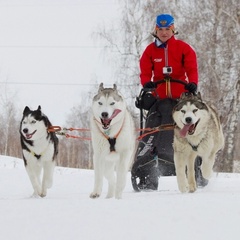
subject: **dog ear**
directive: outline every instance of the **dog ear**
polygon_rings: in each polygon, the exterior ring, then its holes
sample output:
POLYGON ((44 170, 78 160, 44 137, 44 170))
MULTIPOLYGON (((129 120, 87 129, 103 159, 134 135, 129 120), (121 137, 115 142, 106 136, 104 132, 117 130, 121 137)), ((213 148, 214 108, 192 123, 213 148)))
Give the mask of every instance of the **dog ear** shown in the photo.
POLYGON ((180 97, 180 100, 183 100, 187 98, 187 96, 185 92, 183 92, 180 97))
POLYGON ((202 102, 202 100, 201 93, 199 91, 197 94, 197 98, 202 102))
POLYGON ((41 108, 41 106, 39 105, 36 111, 38 114, 40 118, 43 114, 41 108))
POLYGON ((117 89, 117 85, 115 84, 113 84, 113 90, 116 91, 117 89))
POLYGON ((30 113, 30 109, 27 105, 24 109, 23 113, 24 115, 28 113, 29 111, 30 113))
POLYGON ((100 83, 98 92, 100 92, 104 90, 103 83, 100 83))
POLYGON ((37 110, 34 111, 34 116, 35 114, 36 119, 41 119, 45 117, 43 116, 45 116, 42 112, 40 104, 37 109, 37 110))

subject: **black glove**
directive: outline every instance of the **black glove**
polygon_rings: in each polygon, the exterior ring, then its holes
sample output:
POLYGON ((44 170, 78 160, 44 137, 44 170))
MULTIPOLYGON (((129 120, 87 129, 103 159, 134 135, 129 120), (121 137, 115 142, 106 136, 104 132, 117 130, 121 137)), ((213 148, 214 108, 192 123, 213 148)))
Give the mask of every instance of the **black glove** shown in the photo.
POLYGON ((191 93, 195 93, 197 90, 197 85, 194 83, 188 83, 185 87, 185 89, 189 91, 191 93))
POLYGON ((150 81, 146 83, 145 83, 143 87, 146 88, 155 88, 156 87, 156 83, 155 83, 151 81, 150 81))

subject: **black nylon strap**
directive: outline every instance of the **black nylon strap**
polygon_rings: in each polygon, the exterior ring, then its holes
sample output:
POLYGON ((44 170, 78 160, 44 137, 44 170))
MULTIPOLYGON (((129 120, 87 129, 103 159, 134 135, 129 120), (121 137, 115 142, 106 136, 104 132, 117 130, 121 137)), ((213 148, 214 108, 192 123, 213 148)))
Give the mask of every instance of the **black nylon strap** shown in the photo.
POLYGON ((108 138, 108 139, 110 146, 110 152, 116 151, 115 150, 116 138, 108 138))

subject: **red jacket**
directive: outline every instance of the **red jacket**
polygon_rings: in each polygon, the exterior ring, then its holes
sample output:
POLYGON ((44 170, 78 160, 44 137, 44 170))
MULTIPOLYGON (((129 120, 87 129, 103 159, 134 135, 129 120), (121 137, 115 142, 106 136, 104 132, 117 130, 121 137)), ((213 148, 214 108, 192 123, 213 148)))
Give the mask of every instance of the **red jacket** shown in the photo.
MULTIPOLYGON (((159 47, 156 46, 155 42, 148 45, 142 55, 140 62, 140 68, 141 72, 140 76, 141 80, 141 84, 143 85, 151 80, 153 75, 153 81, 163 80, 164 76, 163 71, 163 67, 169 66, 172 67, 172 73, 169 75, 174 79, 182 80, 188 82, 193 82, 198 84, 198 76, 197 59, 196 54, 192 47, 188 44, 183 41, 176 39, 174 36, 169 39, 165 48, 159 47), (168 65, 166 65, 165 52, 167 52, 168 60, 168 65)), ((182 92, 185 92, 184 85, 177 83, 172 83, 168 87, 166 83, 158 84, 157 91, 160 98, 179 98, 182 92)))

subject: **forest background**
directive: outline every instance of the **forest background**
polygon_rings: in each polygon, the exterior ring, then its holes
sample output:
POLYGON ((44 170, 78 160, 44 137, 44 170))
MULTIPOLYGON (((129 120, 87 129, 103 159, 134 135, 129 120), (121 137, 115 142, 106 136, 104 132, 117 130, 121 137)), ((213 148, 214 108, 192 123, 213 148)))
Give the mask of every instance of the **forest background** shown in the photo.
MULTIPOLYGON (((214 169, 219 172, 240 172, 240 127, 240 11, 239 0, 188 1, 184 0, 161 1, 151 0, 147 1, 131 0, 121 0, 119 4, 120 17, 115 19, 107 26, 103 24, 92 30, 92 37, 104 45, 103 53, 108 62, 109 67, 114 71, 114 81, 126 99, 130 110, 134 117, 137 126, 139 122, 139 111, 135 107, 135 98, 140 89, 139 80, 139 59, 147 44, 154 40, 150 34, 154 27, 156 15, 163 13, 171 13, 175 18, 176 26, 179 33, 176 37, 191 44, 197 52, 199 68, 199 89, 204 100, 214 105, 218 110, 224 131, 225 141, 225 147, 219 154, 214 169)), ((0 94, 0 136, 0 154, 22 158, 19 137, 19 123, 21 119, 22 109, 18 109, 14 96, 8 93, 7 88, 1 87, 0 94)), ((74 139, 59 137, 60 143, 58 162, 59 166, 79 168, 92 168, 92 155, 91 142, 74 139)), ((97 92, 98 84, 95 79, 86 79, 86 82, 92 82, 91 87, 87 94, 83 94, 78 104, 70 109, 65 122, 65 126, 74 127, 89 128, 89 112, 93 95, 97 92)))

